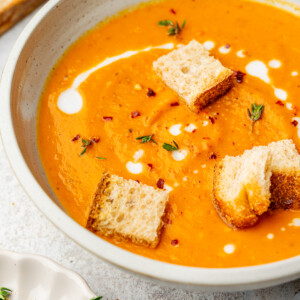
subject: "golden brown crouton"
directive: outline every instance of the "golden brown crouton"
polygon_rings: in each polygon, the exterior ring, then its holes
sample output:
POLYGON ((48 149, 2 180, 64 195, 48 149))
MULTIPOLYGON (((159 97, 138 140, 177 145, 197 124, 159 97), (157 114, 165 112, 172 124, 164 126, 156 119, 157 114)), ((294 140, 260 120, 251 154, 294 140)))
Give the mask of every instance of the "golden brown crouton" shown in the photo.
POLYGON ((105 173, 97 189, 87 224, 87 228, 94 232, 99 233, 105 236, 111 236, 121 239, 130 240, 134 243, 140 245, 148 246, 153 248, 157 246, 159 242, 162 228, 164 224, 162 219, 165 213, 165 210, 168 199, 168 193, 162 190, 154 189, 153 187, 130 180, 126 180, 118 176, 105 173))
POLYGON ((0 1, 0 35, 11 27, 21 19, 24 17, 45 1, 46 0, 9 0, 5 1, 0 1))
POLYGON ((233 71, 225 67, 206 50, 201 44, 194 40, 193 39, 190 43, 163 56, 153 63, 153 68, 167 85, 177 93, 186 103, 192 111, 197 112, 228 91, 234 85, 233 75, 233 71))
POLYGON ((214 204, 221 217, 230 225, 237 228, 243 228, 253 226, 258 220, 260 215, 270 209, 282 208, 285 209, 300 209, 300 157, 292 140, 283 140, 264 146, 254 147, 250 150, 245 151, 242 156, 232 157, 227 156, 219 163, 215 166, 213 190, 214 204))

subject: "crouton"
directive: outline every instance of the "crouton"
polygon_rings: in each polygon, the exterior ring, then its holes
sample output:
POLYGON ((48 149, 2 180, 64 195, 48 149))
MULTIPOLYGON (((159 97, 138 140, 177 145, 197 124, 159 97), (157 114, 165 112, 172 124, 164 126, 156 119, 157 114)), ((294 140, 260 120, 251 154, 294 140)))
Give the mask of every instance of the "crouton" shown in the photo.
POLYGON ((153 187, 130 180, 126 180, 118 176, 105 173, 97 189, 88 220, 87 224, 87 228, 93 232, 123 240, 129 240, 136 244, 154 248, 158 245, 163 225, 164 225, 163 218, 168 200, 168 194, 166 191, 155 189, 153 187))
POLYGON ((254 147, 250 150, 245 151, 243 155, 235 157, 227 156, 215 166, 213 189, 213 198, 214 204, 220 216, 230 225, 236 228, 243 228, 253 226, 258 220, 261 215, 270 209, 300 209, 300 157, 292 140, 281 140, 283 141, 273 142, 266 146, 262 146, 254 147))
POLYGON ((209 55, 209 53, 201 44, 194 40, 193 39, 190 43, 163 56, 153 63, 153 68, 162 79, 164 83, 176 92, 186 103, 192 111, 197 112, 209 104, 228 91, 234 85, 233 75, 233 71, 223 66, 220 61, 209 55))
POLYGON ((257 222, 260 215, 267 211, 270 204, 270 196, 271 160, 270 151, 263 149, 259 149, 255 151, 247 151, 241 156, 233 157, 227 156, 219 163, 215 167, 213 188, 214 204, 218 212, 225 222, 230 225, 237 228, 243 228, 252 226, 257 222))
POLYGON ((8 0, 6 1, 0 1, 0 35, 11 27, 41 4, 46 1, 44 0, 8 0))

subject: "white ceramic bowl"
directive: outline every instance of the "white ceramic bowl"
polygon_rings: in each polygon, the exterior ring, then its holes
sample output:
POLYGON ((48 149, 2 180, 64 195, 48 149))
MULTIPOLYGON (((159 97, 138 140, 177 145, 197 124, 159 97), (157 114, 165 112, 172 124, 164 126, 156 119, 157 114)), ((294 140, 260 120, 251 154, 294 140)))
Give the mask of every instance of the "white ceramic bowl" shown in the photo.
MULTIPOLYGON (((42 8, 25 29, 16 43, 10 55, 3 75, 1 87, 1 129, 4 146, 12 167, 24 188, 37 206, 55 225, 76 242, 99 257, 121 268, 157 281, 187 288, 196 289, 231 291, 264 287, 278 284, 300 277, 300 256, 274 263, 251 267, 219 269, 197 268, 174 265, 153 260, 131 253, 114 246, 98 237, 79 225, 67 215, 49 186, 40 162, 36 145, 36 136, 35 127, 38 101, 45 81, 52 67, 70 44, 76 40, 85 32, 103 19, 131 5, 138 4, 141 0, 51 0, 42 8)), ((286 6, 292 11, 294 7, 286 6)))
POLYGON ((4 251, 0 251, 0 286, 8 288, 12 290, 12 297, 8 298, 11 300, 31 300, 35 299, 46 300, 64 300, 68 299, 83 300, 89 300, 95 297, 95 295, 89 288, 85 281, 77 274, 70 270, 66 269, 49 259, 42 256, 26 254, 4 251))

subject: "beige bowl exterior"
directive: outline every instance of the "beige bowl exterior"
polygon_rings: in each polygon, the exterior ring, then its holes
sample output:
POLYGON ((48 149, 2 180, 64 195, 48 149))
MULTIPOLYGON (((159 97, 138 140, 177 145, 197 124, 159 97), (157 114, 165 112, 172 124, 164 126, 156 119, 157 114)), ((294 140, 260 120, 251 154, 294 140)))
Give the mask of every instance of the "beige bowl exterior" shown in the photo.
MULTIPOLYGON (((266 287, 289 281, 300 277, 300 256, 274 263, 251 267, 219 269, 199 268, 179 266, 149 259, 121 249, 103 240, 82 227, 69 217, 50 188, 39 158, 36 142, 36 119, 38 102, 46 79, 52 67, 68 47, 84 33, 105 18, 142 1, 134 0, 51 0, 39 11, 27 26, 17 41, 10 55, 2 77, 0 92, 1 97, 0 116, 2 138, 7 156, 15 173, 25 190, 36 205, 56 226, 77 243, 98 257, 116 266, 135 274, 149 278, 157 282, 194 290, 227 291, 234 291, 266 287)), ((277 4, 293 11, 294 6, 284 5, 280 0, 277 4)))

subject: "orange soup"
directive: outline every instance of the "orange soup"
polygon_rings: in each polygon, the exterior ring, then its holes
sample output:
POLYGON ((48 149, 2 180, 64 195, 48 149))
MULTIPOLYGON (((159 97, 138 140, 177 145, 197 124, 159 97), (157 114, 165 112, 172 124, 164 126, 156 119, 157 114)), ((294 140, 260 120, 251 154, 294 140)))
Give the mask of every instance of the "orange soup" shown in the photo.
POLYGON ((176 264, 199 267, 232 267, 256 265, 280 260, 300 254, 300 211, 279 210, 270 212, 263 216, 258 224, 248 229, 235 230, 227 226, 219 217, 212 203, 212 181, 214 164, 226 155, 238 155, 257 145, 263 145, 283 139, 291 138, 300 151, 300 142, 298 134, 298 102, 300 98, 300 21, 298 17, 274 7, 250 1, 230 0, 169 0, 142 5, 102 23, 79 40, 64 54, 50 75, 41 98, 37 126, 39 153, 50 184, 69 215, 82 225, 86 226, 93 195, 104 171, 108 171, 127 179, 133 179, 155 187, 159 178, 163 179, 169 192, 169 203, 166 221, 159 246, 153 249, 105 238, 110 242, 129 251, 154 259, 176 264), (152 65, 157 58, 176 48, 178 44, 186 44, 193 39, 200 41, 224 66, 246 74, 237 78, 235 85, 228 93, 197 114, 189 110, 173 91, 165 86, 153 70, 152 65), (254 124, 253 132, 247 110, 254 103, 265 105, 262 118, 254 124), (186 20, 185 26, 177 36, 167 34, 168 27, 158 25, 159 20, 167 20, 181 24, 186 20), (178 158, 161 146, 174 140, 183 152, 178 158), (142 143, 137 137, 153 134, 155 142, 142 143), (85 149, 82 139, 93 140, 85 149))

